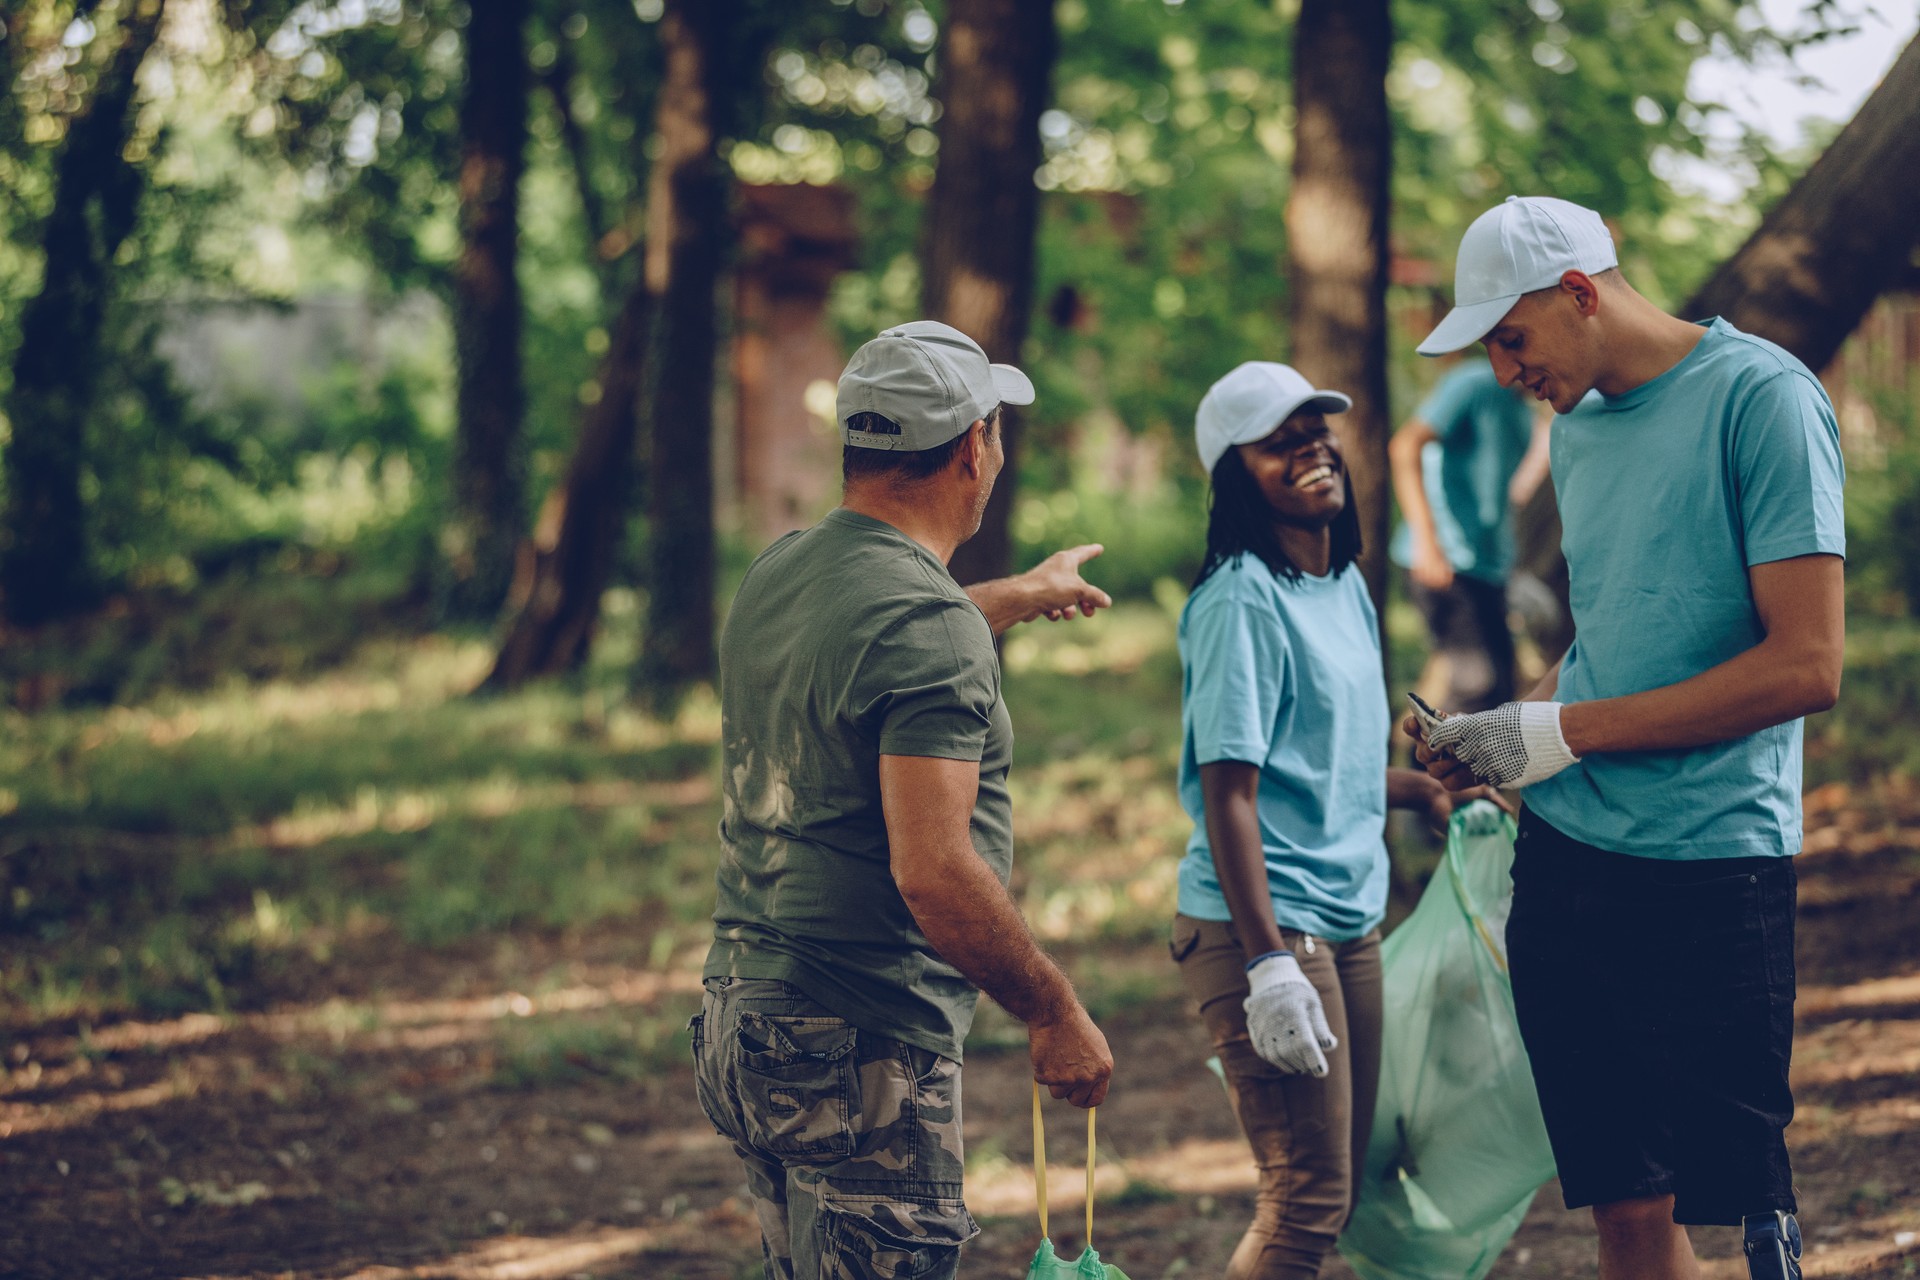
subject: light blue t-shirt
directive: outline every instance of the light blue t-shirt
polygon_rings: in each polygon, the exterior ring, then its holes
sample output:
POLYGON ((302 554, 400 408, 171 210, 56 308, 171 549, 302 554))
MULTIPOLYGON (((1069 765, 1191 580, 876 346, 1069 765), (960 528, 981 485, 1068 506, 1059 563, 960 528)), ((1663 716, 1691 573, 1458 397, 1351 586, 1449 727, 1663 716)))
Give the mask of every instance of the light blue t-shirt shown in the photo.
POLYGON ((1178 910, 1196 919, 1229 920, 1208 842, 1199 766, 1230 759, 1259 765, 1257 808, 1271 896, 1279 925, 1336 941, 1354 940, 1380 924, 1389 887, 1384 834, 1389 717, 1375 612, 1357 566, 1321 579, 1305 574, 1296 584, 1280 580, 1253 554, 1222 566, 1190 595, 1177 631, 1183 668, 1183 746, 1178 785, 1182 804, 1195 826, 1178 877, 1178 910))
MULTIPOLYGON (((1591 396, 1552 427, 1551 464, 1563 525, 1577 638, 1565 657, 1556 697, 1565 704, 1625 695, 1684 681, 1758 644, 1763 636, 1748 583, 1749 566, 1812 554, 1844 555, 1843 468, 1833 407, 1817 379, 1788 352, 1715 318, 1694 350, 1668 372, 1618 397, 1591 396)), ((1583 842, 1615 852, 1672 860, 1795 854, 1801 846, 1802 723, 1798 719, 1739 739, 1695 749, 1596 754, 1526 791, 1526 804, 1554 826, 1583 842)))
MULTIPOLYGON (((1474 360, 1447 373, 1414 414, 1431 426, 1438 438, 1422 450, 1423 482, 1442 548, 1455 572, 1493 583, 1504 583, 1516 559, 1508 485, 1532 442, 1532 412, 1524 396, 1502 386, 1486 361, 1474 360)), ((1402 524, 1391 548, 1395 562, 1409 568, 1412 562, 1412 529, 1402 524)))

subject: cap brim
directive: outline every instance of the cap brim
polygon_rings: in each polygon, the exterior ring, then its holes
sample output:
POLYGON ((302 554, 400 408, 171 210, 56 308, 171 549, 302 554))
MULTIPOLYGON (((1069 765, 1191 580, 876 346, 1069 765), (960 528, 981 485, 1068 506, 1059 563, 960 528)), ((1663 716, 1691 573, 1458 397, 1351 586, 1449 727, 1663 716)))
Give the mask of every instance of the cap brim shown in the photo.
POLYGON ((1454 307, 1416 349, 1420 355, 1436 356, 1459 351, 1478 341, 1499 324, 1522 295, 1516 294, 1478 303, 1454 307))
POLYGON ((1003 364, 992 364, 991 369, 994 386, 999 398, 1003 403, 1015 405, 1027 405, 1033 403, 1036 397, 1035 388, 1027 375, 1014 366, 1003 364))
POLYGON ((1303 411, 1313 411, 1339 413, 1351 410, 1353 401, 1347 395, 1334 391, 1316 390, 1314 394, 1289 411, 1289 415, 1303 411))

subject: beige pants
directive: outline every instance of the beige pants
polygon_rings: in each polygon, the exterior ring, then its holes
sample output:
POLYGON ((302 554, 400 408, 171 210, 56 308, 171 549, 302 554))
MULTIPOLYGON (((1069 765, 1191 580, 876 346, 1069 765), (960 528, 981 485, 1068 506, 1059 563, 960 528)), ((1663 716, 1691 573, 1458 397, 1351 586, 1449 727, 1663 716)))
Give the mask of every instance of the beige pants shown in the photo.
POLYGON ((1283 938, 1318 991, 1338 1047, 1328 1053, 1329 1072, 1325 1078, 1283 1074, 1254 1053, 1242 1005, 1250 989, 1244 973, 1245 954, 1233 925, 1176 915, 1170 948, 1190 996, 1196 1001, 1224 1070, 1235 1112, 1251 1146, 1259 1177, 1255 1217, 1228 1264, 1227 1280, 1313 1280, 1351 1212, 1370 1132, 1380 1067, 1381 1013, 1380 941, 1377 930, 1353 942, 1333 943, 1283 929, 1283 938))

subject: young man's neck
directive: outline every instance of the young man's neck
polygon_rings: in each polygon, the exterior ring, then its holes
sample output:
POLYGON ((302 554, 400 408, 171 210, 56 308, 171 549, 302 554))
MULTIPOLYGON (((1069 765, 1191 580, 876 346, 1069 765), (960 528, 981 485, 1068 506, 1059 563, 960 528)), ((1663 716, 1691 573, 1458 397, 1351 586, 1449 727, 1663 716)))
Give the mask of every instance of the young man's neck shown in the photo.
POLYGON ((891 525, 935 555, 943 564, 949 562, 956 549, 972 532, 962 514, 953 509, 952 495, 938 493, 940 486, 934 484, 899 487, 877 483, 853 483, 846 486, 841 506, 845 509, 891 525))
POLYGON ((1669 371, 1689 355, 1707 332, 1706 328, 1666 313, 1633 290, 1621 290, 1612 300, 1607 347, 1612 358, 1610 367, 1595 381, 1595 388, 1608 397, 1624 395, 1669 371))

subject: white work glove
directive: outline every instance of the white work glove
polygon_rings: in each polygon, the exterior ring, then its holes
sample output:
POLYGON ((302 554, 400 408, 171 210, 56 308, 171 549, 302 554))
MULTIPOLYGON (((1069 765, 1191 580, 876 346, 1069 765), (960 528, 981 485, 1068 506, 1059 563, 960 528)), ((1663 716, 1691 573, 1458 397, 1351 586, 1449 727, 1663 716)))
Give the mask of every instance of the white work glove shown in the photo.
POLYGON ((1468 767, 1483 783, 1498 787, 1525 787, 1553 776, 1577 761, 1565 742, 1560 725, 1562 704, 1555 702, 1509 702, 1482 713, 1449 716, 1423 731, 1428 748, 1446 752, 1468 767))
POLYGON ((1290 952, 1275 952, 1255 960, 1247 972, 1251 993, 1243 1002, 1253 1047, 1260 1058, 1287 1074, 1307 1074, 1323 1078, 1329 1070, 1323 1051, 1335 1048, 1337 1041, 1328 1028, 1321 998, 1290 952))

